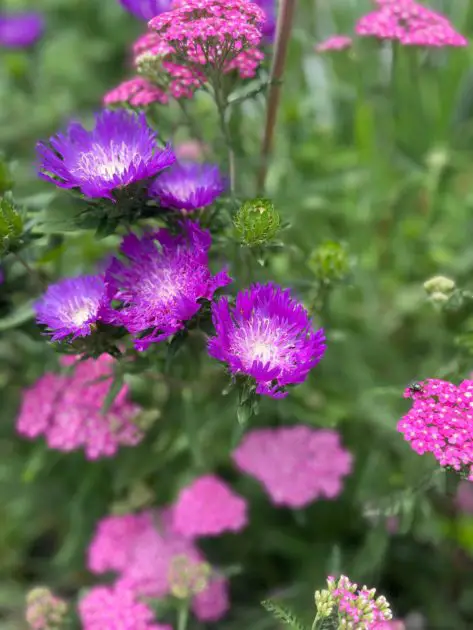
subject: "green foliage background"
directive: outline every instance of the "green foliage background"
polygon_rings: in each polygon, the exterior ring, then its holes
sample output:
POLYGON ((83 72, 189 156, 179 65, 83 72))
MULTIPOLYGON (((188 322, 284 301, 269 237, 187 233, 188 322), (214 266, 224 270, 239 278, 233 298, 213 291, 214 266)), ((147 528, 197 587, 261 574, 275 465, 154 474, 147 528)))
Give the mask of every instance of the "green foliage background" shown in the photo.
MULTIPOLYGON (((408 50, 396 50, 395 73, 390 73, 389 60, 374 42, 358 42, 352 52, 318 57, 312 46, 328 34, 350 31, 356 18, 371 8, 368 0, 300 0, 284 83, 275 150, 268 177, 268 193, 290 227, 282 236, 286 247, 271 255, 267 268, 235 258, 232 265, 241 286, 250 278, 272 278, 306 295, 317 285, 310 254, 327 240, 345 244, 352 264, 349 279, 329 292, 317 316, 328 332, 329 348, 325 359, 306 382, 283 401, 263 401, 261 413, 251 424, 276 425, 303 422, 319 427, 338 427, 355 458, 355 469, 337 502, 320 501, 301 511, 274 510, 256 483, 235 473, 227 456, 237 428, 235 399, 221 397, 224 377, 206 377, 214 365, 189 348, 175 376, 187 384, 180 392, 164 381, 132 377, 133 396, 158 416, 146 440, 136 449, 125 449, 113 460, 88 464, 79 452, 68 455, 48 451, 40 441, 28 443, 17 438, 13 429, 21 389, 58 362, 56 353, 45 343, 28 314, 31 300, 41 290, 37 278, 53 279, 93 268, 118 243, 115 237, 97 241, 91 233, 74 230, 69 199, 35 177, 34 142, 55 132, 70 116, 89 121, 103 94, 126 76, 127 48, 143 27, 111 0, 41 0, 48 26, 46 36, 33 54, 0 52, 0 145, 8 160, 14 160, 15 198, 33 220, 35 239, 25 254, 37 273, 29 276, 12 256, 2 262, 7 279, 0 289, 0 629, 20 629, 25 590, 46 583, 60 594, 71 597, 93 582, 84 565, 84 552, 97 520, 113 509, 169 502, 181 486, 202 470, 217 470, 251 501, 251 526, 240 535, 216 540, 206 550, 213 561, 232 570, 232 612, 218 628, 267 630, 278 627, 258 603, 272 596, 310 620, 314 589, 322 586, 327 574, 343 571, 354 579, 374 585, 388 596, 398 617, 420 610, 431 630, 466 630, 473 627, 473 519, 456 513, 449 477, 437 474, 434 460, 414 454, 396 431, 396 423, 407 407, 401 393, 410 380, 431 377, 465 378, 469 375, 472 322, 467 302, 440 313, 426 298, 421 284, 432 275, 446 274, 467 290, 471 283, 473 93, 472 50, 433 51, 419 56, 408 50), (393 514, 399 518, 399 532, 390 535, 384 521, 393 514)), ((263 96, 244 103, 231 122, 237 145, 238 194, 246 198, 255 194, 254 176, 264 113, 263 96)), ((433 2, 429 4, 445 11, 461 33, 473 34, 473 5, 467 0, 433 2)), ((180 123, 180 112, 172 107, 153 113, 160 134, 176 142, 190 135, 180 123)), ((199 97, 190 107, 197 129, 206 140, 216 140, 214 114, 207 100, 199 97)), ((21 0, 3 2, 9 8, 25 7, 21 0)), ((191 630, 204 627, 192 621, 191 630)))

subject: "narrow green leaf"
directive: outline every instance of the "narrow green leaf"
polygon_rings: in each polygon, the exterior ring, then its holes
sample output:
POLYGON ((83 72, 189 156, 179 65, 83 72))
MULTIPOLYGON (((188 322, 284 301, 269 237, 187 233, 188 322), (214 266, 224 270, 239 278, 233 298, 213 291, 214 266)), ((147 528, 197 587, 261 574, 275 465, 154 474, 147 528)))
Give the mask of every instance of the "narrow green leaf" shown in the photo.
POLYGON ((306 626, 298 619, 294 613, 286 608, 270 600, 266 600, 261 602, 262 606, 278 620, 282 621, 288 625, 292 630, 308 630, 307 626, 306 626))

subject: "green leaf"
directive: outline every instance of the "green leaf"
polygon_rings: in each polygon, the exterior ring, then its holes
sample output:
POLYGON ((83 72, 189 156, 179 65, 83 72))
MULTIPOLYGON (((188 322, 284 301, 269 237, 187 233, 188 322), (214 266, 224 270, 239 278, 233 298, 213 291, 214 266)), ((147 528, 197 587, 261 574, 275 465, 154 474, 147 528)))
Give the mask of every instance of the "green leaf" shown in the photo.
POLYGON ((23 324, 33 318, 34 314, 32 307, 33 301, 33 299, 18 307, 14 312, 9 315, 5 317, 0 319, 0 333, 17 327, 23 324))
POLYGON ((120 373, 116 374, 115 375, 112 383, 105 399, 102 408, 102 413, 106 413, 110 409, 123 386, 124 380, 124 375, 121 371, 120 373))
POLYGON ((288 609, 270 600, 266 600, 261 602, 262 606, 278 620, 282 621, 288 625, 292 630, 308 630, 307 626, 306 626, 298 619, 294 613, 288 609))

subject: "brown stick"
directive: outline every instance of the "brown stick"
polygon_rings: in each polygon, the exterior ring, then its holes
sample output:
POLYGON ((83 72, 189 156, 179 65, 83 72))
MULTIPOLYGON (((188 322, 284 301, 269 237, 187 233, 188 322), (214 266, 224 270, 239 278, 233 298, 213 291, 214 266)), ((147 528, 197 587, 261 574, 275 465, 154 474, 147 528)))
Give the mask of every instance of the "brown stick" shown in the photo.
POLYGON ((268 95, 265 128, 261 151, 261 163, 258 175, 257 186, 258 194, 261 194, 264 190, 268 167, 269 157, 271 152, 276 122, 281 90, 281 80, 284 72, 287 54, 288 45, 292 29, 296 0, 282 0, 278 16, 277 25, 277 31, 272 64, 270 75, 270 82, 268 95))

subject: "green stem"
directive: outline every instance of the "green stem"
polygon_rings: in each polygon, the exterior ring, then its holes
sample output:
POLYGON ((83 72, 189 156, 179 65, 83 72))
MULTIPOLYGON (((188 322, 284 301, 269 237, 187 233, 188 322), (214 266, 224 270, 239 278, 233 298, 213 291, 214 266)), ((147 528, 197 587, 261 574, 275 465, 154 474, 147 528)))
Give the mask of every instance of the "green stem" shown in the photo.
POLYGON ((46 284, 42 279, 37 271, 32 268, 26 261, 18 252, 12 252, 12 253, 18 261, 32 278, 39 283, 42 289, 46 289, 46 284))
POLYGON ((318 621, 319 619, 319 615, 318 612, 311 627, 311 630, 316 630, 318 621))
POLYGON ((228 156, 228 165, 230 184, 230 191, 233 197, 235 190, 236 169, 235 162, 235 156, 227 121, 228 98, 223 89, 220 81, 220 77, 216 77, 216 80, 213 82, 214 86, 214 97, 218 112, 220 128, 227 148, 228 156))
POLYGON ((176 99, 182 112, 186 123, 193 138, 199 142, 203 152, 206 156, 208 152, 208 148, 196 124, 194 118, 190 114, 187 107, 186 103, 184 103, 183 99, 176 99))
POLYGON ((187 630, 189 615, 189 603, 186 599, 180 606, 178 611, 177 626, 177 630, 187 630))

